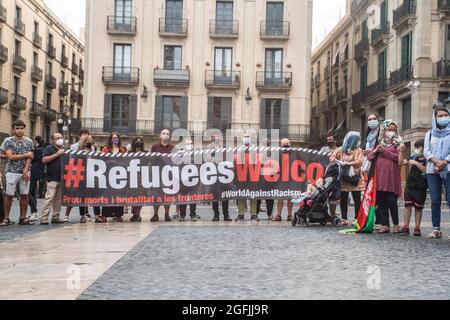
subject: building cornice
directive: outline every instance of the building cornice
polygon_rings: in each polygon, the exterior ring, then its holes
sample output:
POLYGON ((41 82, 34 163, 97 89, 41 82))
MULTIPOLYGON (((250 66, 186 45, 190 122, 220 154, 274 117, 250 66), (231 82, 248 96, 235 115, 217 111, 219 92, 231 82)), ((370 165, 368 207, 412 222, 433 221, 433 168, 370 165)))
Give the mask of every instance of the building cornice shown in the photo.
POLYGON ((345 17, 341 19, 338 23, 312 53, 312 61, 315 61, 321 57, 324 53, 327 50, 333 45, 337 38, 338 38, 350 29, 352 24, 352 20, 350 16, 346 15, 345 17))

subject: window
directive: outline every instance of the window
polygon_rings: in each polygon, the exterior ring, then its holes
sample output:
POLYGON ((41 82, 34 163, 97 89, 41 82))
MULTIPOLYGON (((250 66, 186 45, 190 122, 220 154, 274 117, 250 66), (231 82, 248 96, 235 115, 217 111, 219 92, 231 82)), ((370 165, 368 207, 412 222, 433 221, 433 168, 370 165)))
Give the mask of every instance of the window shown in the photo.
POLYGON ((22 9, 20 7, 16 6, 16 10, 15 11, 16 15, 15 17, 18 22, 20 22, 22 19, 22 9))
POLYGON ((39 35, 39 23, 35 21, 34 24, 34 33, 35 35, 39 35))
POLYGON ((64 84, 65 82, 65 73, 62 69, 60 76, 60 82, 64 84))
POLYGON ((39 56, 37 52, 33 52, 33 64, 34 66, 38 66, 38 61, 39 63, 38 58, 39 56))
POLYGON ((272 85, 277 84, 281 84, 282 80, 283 66, 283 49, 266 49, 265 68, 265 83, 272 85))
POLYGON ((164 69, 167 70, 181 70, 182 68, 182 47, 180 46, 165 46, 164 49, 164 69))
POLYGON ((115 0, 115 18, 116 26, 125 25, 129 26, 130 24, 131 26, 132 14, 132 1, 130 0, 115 0))
POLYGON ((14 96, 16 96, 20 95, 20 78, 18 77, 14 77, 14 81, 13 86, 14 84, 13 90, 14 96))
POLYGON ((368 35, 368 27, 367 20, 364 20, 361 25, 361 39, 364 40, 368 40, 369 36, 368 35))
POLYGON ((215 48, 215 58, 214 75, 214 79, 215 83, 232 83, 232 48, 215 48))
POLYGON ((212 97, 212 104, 208 120, 209 122, 208 128, 218 129, 225 133, 227 129, 231 129, 232 99, 231 97, 212 97))
POLYGON ((121 131, 121 129, 128 129, 129 125, 130 98, 130 95, 113 95, 112 98, 111 121, 112 131, 121 131))
POLYGON ((386 49, 378 55, 378 80, 385 80, 387 77, 387 51, 386 49))
POLYGON ((402 101, 402 129, 403 131, 407 130, 411 128, 411 97, 407 98, 402 101))
POLYGON ((163 98, 163 127, 172 131, 172 130, 177 129, 181 127, 182 114, 181 109, 181 97, 165 96, 163 98))
POLYGON ((444 52, 445 60, 450 60, 450 24, 448 24, 446 25, 445 34, 445 45, 444 52))
POLYGON ((402 37, 401 58, 401 64, 403 68, 404 68, 408 67, 412 65, 412 33, 410 33, 402 37))
POLYGON ((131 74, 131 45, 123 44, 114 44, 114 78, 117 80, 125 80, 130 78, 131 74))
POLYGON ((283 26, 284 8, 284 4, 281 2, 267 2, 266 9, 266 34, 271 35, 283 35, 283 26))
POLYGON ((37 88, 34 84, 32 87, 32 95, 31 100, 32 108, 35 108, 35 106, 37 95, 37 88))
POLYGON ((75 64, 76 64, 76 55, 74 52, 72 55, 72 63, 75 64))
POLYGON ((178 33, 182 33, 183 29, 182 30, 183 24, 183 0, 166 0, 165 21, 165 28, 166 32, 178 33))
POLYGON ((51 109, 51 101, 52 96, 51 92, 47 92, 46 95, 46 107, 49 109, 51 109))
POLYGON ((47 65, 47 74, 51 76, 52 76, 53 72, 53 64, 50 62, 48 62, 47 65))
POLYGON ((21 54, 21 42, 19 40, 15 40, 15 54, 18 56, 22 55, 21 54))
POLYGON ((379 117, 378 117, 380 121, 382 121, 386 120, 386 109, 387 108, 383 107, 379 109, 378 108, 378 113, 379 117))
POLYGON ((35 137, 36 135, 36 122, 34 120, 30 120, 30 135, 31 137, 35 137))
POLYGON ((361 66, 360 71, 360 88, 361 96, 364 96, 367 86, 367 64, 365 64, 361 66))
POLYGON ((217 1, 216 4, 216 33, 220 33, 224 34, 233 33, 233 2, 227 1, 217 1))
POLYGON ((65 58, 66 56, 66 45, 64 44, 62 44, 62 58, 65 58))
POLYGON ((49 48, 52 47, 53 47, 53 36, 50 32, 48 35, 48 42, 49 48))
POLYGON ((265 104, 265 124, 266 128, 264 129, 279 129, 281 126, 281 114, 282 100, 280 99, 266 99, 265 104))

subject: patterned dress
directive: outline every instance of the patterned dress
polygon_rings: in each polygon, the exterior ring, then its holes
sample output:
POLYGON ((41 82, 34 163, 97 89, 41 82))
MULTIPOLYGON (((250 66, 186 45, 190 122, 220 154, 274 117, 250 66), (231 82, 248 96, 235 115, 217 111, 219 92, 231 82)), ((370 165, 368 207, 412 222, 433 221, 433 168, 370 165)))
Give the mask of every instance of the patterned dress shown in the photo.
POLYGON ((348 162, 357 162, 354 166, 355 174, 360 176, 359 184, 356 186, 343 182, 342 181, 342 186, 341 191, 346 192, 365 191, 365 182, 363 173, 361 167, 364 158, 362 149, 358 148, 350 152, 350 154, 343 154, 342 148, 338 148, 330 157, 330 161, 334 161, 336 160, 348 162))

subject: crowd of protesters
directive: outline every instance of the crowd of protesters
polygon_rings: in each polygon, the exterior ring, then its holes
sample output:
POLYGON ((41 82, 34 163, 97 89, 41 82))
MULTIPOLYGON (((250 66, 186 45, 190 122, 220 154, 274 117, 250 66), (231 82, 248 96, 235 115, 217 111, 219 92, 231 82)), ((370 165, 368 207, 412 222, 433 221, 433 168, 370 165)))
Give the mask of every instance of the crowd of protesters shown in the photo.
MULTIPOLYGON (((389 120, 382 121, 376 114, 369 114, 367 118, 368 128, 366 137, 355 135, 345 140, 342 146, 338 148, 338 138, 333 134, 327 136, 327 145, 319 151, 330 154, 330 161, 340 161, 344 168, 342 181, 339 185, 340 190, 329 198, 330 214, 336 216, 339 205, 342 220, 345 225, 354 224, 349 217, 349 200, 351 195, 354 205, 354 219, 357 220, 368 178, 375 178, 377 195, 375 230, 380 234, 392 233, 402 235, 410 235, 410 222, 413 210, 415 210, 414 236, 421 236, 422 214, 429 189, 431 198, 433 232, 427 238, 436 239, 442 238, 441 225, 441 209, 443 184, 445 188, 446 201, 450 204, 450 109, 444 104, 436 104, 433 109, 432 120, 432 128, 423 139, 415 142, 413 155, 406 158, 406 147, 399 133, 399 126, 395 121, 389 120), (402 191, 401 170, 402 166, 410 166, 405 187, 402 191), (399 220, 399 198, 404 200, 404 219, 402 227, 399 220)), ((65 217, 61 219, 61 190, 62 174, 61 163, 65 148, 63 136, 56 131, 51 137, 51 145, 45 146, 42 137, 35 137, 34 141, 25 136, 26 125, 20 119, 12 124, 12 136, 5 139, 0 149, 0 156, 8 160, 4 176, 5 186, 1 185, 0 227, 15 224, 9 217, 14 196, 19 190, 20 206, 19 225, 29 225, 38 220, 42 225, 64 223, 68 222, 72 207, 66 207, 65 217), (46 181, 46 192, 40 215, 37 206, 37 191, 42 189, 44 177, 46 181)), ((104 153, 155 152, 164 154, 179 151, 190 151, 194 149, 193 141, 188 139, 178 151, 172 143, 170 130, 162 130, 159 142, 146 149, 144 137, 136 137, 129 146, 123 146, 120 134, 112 132, 105 146, 99 147, 94 141, 88 130, 82 129, 79 133, 80 140, 69 148, 73 151, 100 151, 104 153)), ((130 208, 118 207, 94 207, 93 211, 96 223, 107 223, 109 218, 119 222, 124 222, 124 215, 130 208)), ((243 221, 248 210, 251 220, 259 221, 258 215, 262 210, 263 200, 246 199, 237 200, 238 215, 236 221, 243 221)), ((293 202, 277 201, 276 215, 273 215, 275 201, 267 198, 264 202, 269 221, 281 222, 283 209, 286 203, 288 213, 287 220, 291 221, 293 217, 293 202)), ((197 214, 197 204, 176 206, 176 214, 171 218, 169 205, 164 205, 164 221, 170 222, 174 218, 184 222, 189 205, 190 220, 195 221, 202 218, 197 214)), ((213 221, 220 221, 219 207, 222 206, 223 221, 232 221, 229 211, 229 201, 211 203, 214 214, 213 221)), ((141 212, 143 207, 135 206, 131 208, 131 222, 142 222, 141 212)), ((86 223, 91 220, 88 207, 79 207, 80 223, 86 223)), ((206 149, 214 149, 222 147, 218 141, 220 137, 214 135, 206 149)), ((159 206, 154 206, 151 222, 160 222, 159 206)), ((255 147, 249 134, 244 134, 243 147, 255 147)), ((288 139, 281 139, 282 152, 292 146, 288 139)), ((261 146, 268 146, 267 140, 261 146)))

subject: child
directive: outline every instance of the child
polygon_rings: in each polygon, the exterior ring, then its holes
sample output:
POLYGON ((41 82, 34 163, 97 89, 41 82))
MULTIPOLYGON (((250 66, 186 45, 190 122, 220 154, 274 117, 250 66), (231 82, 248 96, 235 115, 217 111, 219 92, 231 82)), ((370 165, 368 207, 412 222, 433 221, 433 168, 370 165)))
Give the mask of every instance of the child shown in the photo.
POLYGON ((427 193, 427 181, 425 173, 426 171, 426 159, 423 154, 424 152, 424 140, 420 140, 415 143, 415 155, 408 160, 405 160, 403 165, 410 165, 411 167, 407 180, 406 187, 404 194, 405 203, 404 218, 404 226, 401 231, 400 235, 409 237, 410 233, 409 225, 413 207, 415 208, 415 223, 414 236, 421 237, 421 225, 422 215, 427 193))

